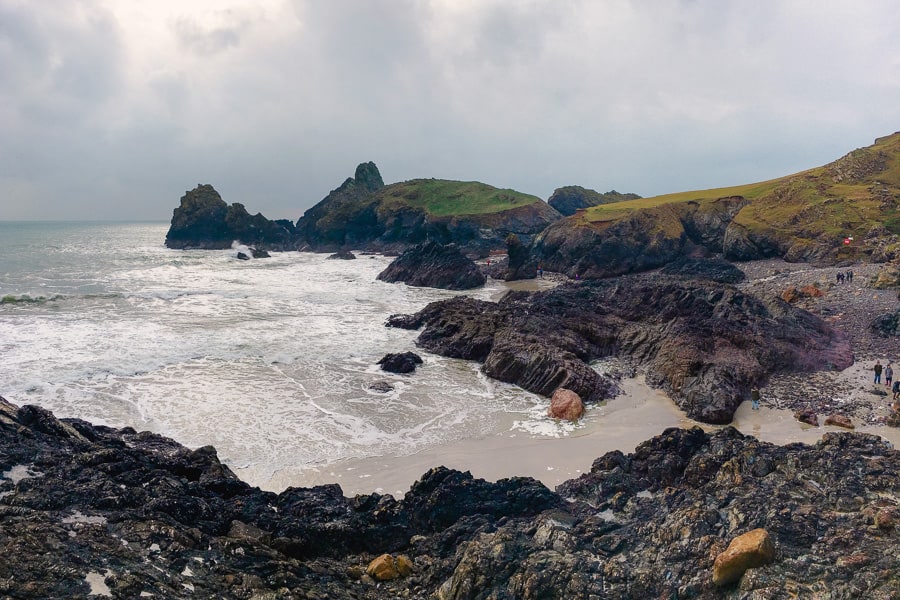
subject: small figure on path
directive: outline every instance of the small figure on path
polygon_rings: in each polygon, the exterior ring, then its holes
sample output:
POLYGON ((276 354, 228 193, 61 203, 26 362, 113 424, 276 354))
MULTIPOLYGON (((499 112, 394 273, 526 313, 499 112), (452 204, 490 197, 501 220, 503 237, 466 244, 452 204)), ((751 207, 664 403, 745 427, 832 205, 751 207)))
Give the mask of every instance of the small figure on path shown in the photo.
POLYGON ((844 281, 844 273, 839 271, 836 275, 836 279, 838 284, 842 284, 844 281))
POLYGON ((889 360, 884 370, 885 380, 885 384, 889 386, 891 385, 893 377, 892 363, 889 360))
POLYGON ((543 277, 543 270, 541 265, 539 265, 538 268, 537 273, 538 271, 538 277, 542 279, 543 277))
POLYGON ((760 390, 755 387, 751 389, 751 410, 759 410, 760 390))
POLYGON ((874 376, 874 384, 880 384, 881 382, 882 366, 880 362, 881 361, 877 361, 873 368, 874 376))
POLYGON ((847 279, 848 283, 852 283, 853 277, 853 272, 852 270, 848 270, 846 274, 847 279))
POLYGON ((892 387, 893 397, 893 401, 896 403, 899 398, 900 400, 900 380, 899 380, 895 382, 894 383, 892 387))

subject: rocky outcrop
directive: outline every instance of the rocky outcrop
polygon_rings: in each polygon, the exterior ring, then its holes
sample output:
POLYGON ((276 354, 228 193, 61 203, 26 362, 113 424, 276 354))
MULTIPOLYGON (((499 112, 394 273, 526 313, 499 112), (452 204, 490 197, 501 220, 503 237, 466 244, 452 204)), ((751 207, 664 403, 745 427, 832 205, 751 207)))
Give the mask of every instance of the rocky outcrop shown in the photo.
POLYGON ((228 205, 211 185, 199 185, 181 198, 180 206, 174 210, 170 227, 165 240, 166 247, 178 249, 200 248, 211 249, 228 249, 235 242, 254 245, 260 249, 281 250, 292 249, 296 244, 296 233, 290 221, 271 221, 260 214, 250 215, 242 204, 236 203, 228 205))
POLYGON ((161 436, 56 417, 33 405, 19 408, 0 400, 0 595, 24 599, 86 597, 92 594, 124 598, 327 598, 335 600, 518 598, 718 598, 729 591, 759 597, 779 597, 787 581, 798 598, 819 596, 891 598, 900 595, 900 556, 895 552, 900 486, 900 454, 873 435, 828 432, 817 445, 772 446, 728 428, 717 432, 671 429, 639 445, 631 455, 615 451, 595 460, 589 473, 560 485, 555 494, 530 478, 512 478, 490 483, 441 467, 426 472, 401 500, 375 493, 346 499, 337 484, 265 493, 238 480, 209 447, 191 450, 161 436), (747 570, 737 583, 718 589, 712 575, 714 560, 734 538, 762 527, 778 550, 770 563, 747 570))
POLYGON ((662 273, 689 278, 705 279, 710 281, 722 283, 735 284, 742 282, 745 278, 745 273, 732 263, 720 258, 711 258, 701 259, 682 257, 669 263, 661 269, 662 273))
POLYGON ((333 190, 321 201, 306 211, 296 224, 296 229, 307 249, 323 252, 335 252, 345 247, 364 248, 366 244, 384 233, 384 226, 380 223, 376 214, 377 204, 373 194, 384 187, 384 182, 376 165, 372 161, 357 165, 354 177, 346 179, 337 189, 333 190))
POLYGON ((600 193, 592 189, 587 189, 580 186, 565 186, 556 189, 546 202, 564 216, 574 215, 578 210, 598 205, 641 198, 638 194, 629 193, 623 194, 614 190, 604 193, 600 193))
POLYGON ((385 270, 378 274, 377 279, 389 283, 402 282, 412 286, 457 290, 470 289, 484 285, 486 277, 474 262, 465 256, 454 246, 445 246, 432 241, 408 249, 391 263, 385 270))
POLYGON ((846 338, 821 319, 776 298, 758 299, 727 285, 663 275, 648 275, 570 284, 540 293, 516 292, 507 294, 498 304, 461 297, 433 303, 414 315, 390 317, 388 325, 415 329, 424 327, 417 340, 419 346, 441 355, 483 362, 482 370, 493 378, 517 384, 532 392, 549 396, 561 386, 576 392, 585 402, 595 402, 615 396, 616 384, 587 365, 592 360, 613 355, 639 363, 647 373, 647 382, 665 389, 691 418, 710 423, 729 423, 738 405, 748 397, 750 387, 776 372, 847 368, 854 360, 846 338))
POLYGON ((410 352, 402 353, 389 353, 379 360, 377 364, 380 365, 382 370, 389 372, 401 374, 410 373, 416 370, 416 366, 423 363, 421 357, 414 353, 410 352))
POLYGON ((351 251, 347 250, 341 250, 327 257, 327 259, 338 260, 353 260, 357 258, 355 254, 351 251))

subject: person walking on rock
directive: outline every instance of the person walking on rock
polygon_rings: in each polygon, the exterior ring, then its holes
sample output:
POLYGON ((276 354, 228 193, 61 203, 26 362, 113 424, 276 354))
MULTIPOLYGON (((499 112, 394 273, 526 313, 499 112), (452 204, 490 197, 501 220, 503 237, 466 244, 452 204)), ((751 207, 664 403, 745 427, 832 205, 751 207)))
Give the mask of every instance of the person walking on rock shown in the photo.
POLYGON ((759 410, 760 392, 758 388, 754 387, 751 391, 751 410, 759 410))
POLYGON ((881 382, 882 366, 880 361, 876 361, 873 369, 874 373, 874 384, 880 384, 881 382))
POLYGON ((887 386, 891 386, 893 375, 892 363, 889 361, 885 367, 884 372, 885 379, 885 383, 887 386))

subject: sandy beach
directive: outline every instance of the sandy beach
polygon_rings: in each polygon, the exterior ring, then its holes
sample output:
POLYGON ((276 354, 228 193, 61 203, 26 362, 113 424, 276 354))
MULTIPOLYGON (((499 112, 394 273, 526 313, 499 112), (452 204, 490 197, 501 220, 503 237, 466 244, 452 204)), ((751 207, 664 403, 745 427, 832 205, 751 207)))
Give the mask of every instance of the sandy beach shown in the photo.
MULTIPOLYGON (((408 456, 388 456, 347 461, 321 469, 282 470, 265 482, 251 482, 273 491, 280 491, 289 486, 298 487, 337 483, 348 496, 376 492, 402 496, 417 479, 432 467, 441 466, 471 472, 473 476, 492 481, 507 477, 526 476, 538 479, 550 488, 589 471, 593 460, 610 451, 632 452, 640 443, 670 427, 699 426, 710 431, 722 427, 704 424, 691 420, 662 392, 645 385, 643 376, 622 380, 623 394, 601 405, 589 407, 583 420, 571 433, 561 436, 536 435, 514 429, 511 419, 492 435, 448 444, 408 456)), ((776 444, 799 442, 813 444, 829 431, 847 431, 839 427, 825 426, 814 427, 797 421, 790 410, 762 406, 758 411, 751 410, 749 401, 739 407, 731 425, 743 433, 776 444)), ((878 435, 900 447, 900 430, 884 426, 866 425, 855 430, 878 435)), ((838 377, 856 378, 859 367, 855 365, 838 377)), ((243 479, 250 475, 236 471, 243 479)))

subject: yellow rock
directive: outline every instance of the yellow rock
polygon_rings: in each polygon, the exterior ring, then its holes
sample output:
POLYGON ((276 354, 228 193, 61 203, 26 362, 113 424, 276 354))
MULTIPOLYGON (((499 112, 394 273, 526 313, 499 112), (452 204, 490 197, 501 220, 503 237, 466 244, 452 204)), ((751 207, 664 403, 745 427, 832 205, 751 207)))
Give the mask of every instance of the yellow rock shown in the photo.
POLYGON ((383 581, 395 579, 400 576, 395 564, 392 555, 388 554, 383 554, 371 561, 366 569, 366 573, 376 580, 383 581))
POLYGON ((762 566, 771 563, 775 556, 775 550, 767 531, 761 528, 746 533, 732 540, 727 549, 715 558, 713 570, 713 583, 717 585, 726 585, 738 581, 748 569, 762 566))
POLYGON ((413 569, 413 564, 410 558, 405 555, 400 555, 396 558, 389 554, 384 554, 371 561, 366 569, 366 573, 375 580, 384 581, 396 579, 400 577, 405 577, 412 573, 413 569))

